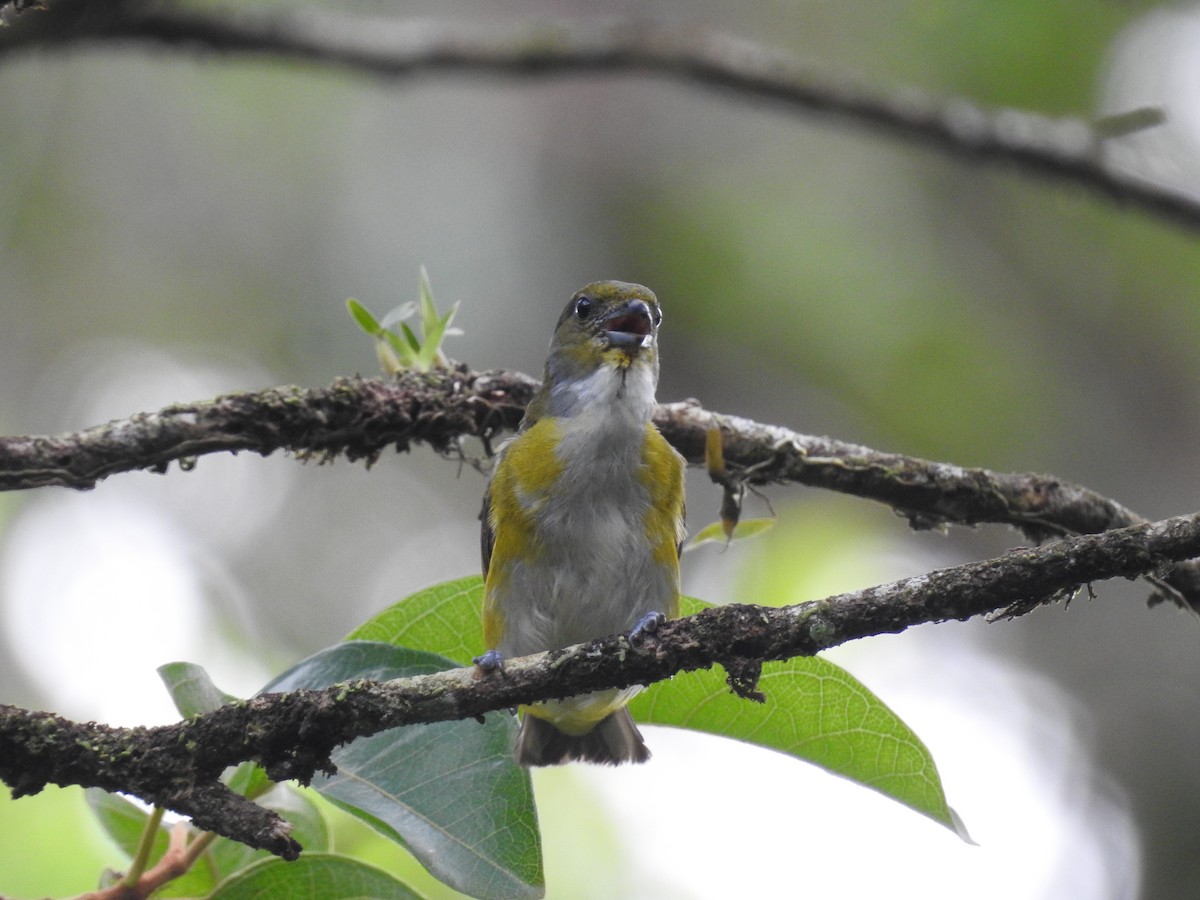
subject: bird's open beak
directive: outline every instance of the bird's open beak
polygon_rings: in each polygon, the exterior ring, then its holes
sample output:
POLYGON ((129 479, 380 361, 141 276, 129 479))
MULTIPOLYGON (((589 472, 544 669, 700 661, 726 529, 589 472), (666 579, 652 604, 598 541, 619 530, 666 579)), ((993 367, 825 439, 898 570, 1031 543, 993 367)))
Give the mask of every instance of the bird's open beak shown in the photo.
POLYGON ((631 349, 648 346, 653 332, 650 308, 644 301, 636 300, 626 305, 607 318, 604 323, 604 328, 607 339, 611 346, 631 349))

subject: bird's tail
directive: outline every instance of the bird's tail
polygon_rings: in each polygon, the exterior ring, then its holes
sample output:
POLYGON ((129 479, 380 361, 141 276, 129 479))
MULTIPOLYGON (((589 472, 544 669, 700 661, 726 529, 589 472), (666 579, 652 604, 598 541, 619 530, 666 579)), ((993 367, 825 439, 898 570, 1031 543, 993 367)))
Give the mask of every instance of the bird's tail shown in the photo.
POLYGON ((645 762, 651 755, 627 709, 621 708, 602 719, 589 731, 580 735, 568 735, 546 720, 526 713, 523 717, 520 733, 516 744, 515 755, 517 763, 524 766, 542 766, 557 765, 575 761, 614 765, 629 762, 645 762))

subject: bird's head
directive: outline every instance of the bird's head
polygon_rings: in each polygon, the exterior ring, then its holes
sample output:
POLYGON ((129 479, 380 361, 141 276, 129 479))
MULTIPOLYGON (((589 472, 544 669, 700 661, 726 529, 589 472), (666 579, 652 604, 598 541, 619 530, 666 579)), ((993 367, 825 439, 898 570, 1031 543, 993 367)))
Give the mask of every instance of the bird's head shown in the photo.
POLYGON ((662 319, 661 308, 653 292, 641 285, 616 281, 602 281, 587 285, 573 296, 561 314, 551 343, 539 409, 534 412, 539 415, 573 415, 579 406, 597 401, 629 399, 653 404, 658 374, 657 332, 662 319))

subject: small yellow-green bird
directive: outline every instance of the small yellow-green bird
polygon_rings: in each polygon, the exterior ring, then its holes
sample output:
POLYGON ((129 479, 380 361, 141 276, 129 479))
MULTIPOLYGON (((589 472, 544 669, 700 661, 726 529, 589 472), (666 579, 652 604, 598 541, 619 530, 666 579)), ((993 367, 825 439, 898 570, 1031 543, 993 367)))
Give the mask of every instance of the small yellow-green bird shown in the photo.
MULTIPOLYGON (((475 660, 487 671, 501 667, 504 658, 558 648, 614 634, 651 630, 664 618, 679 615, 679 552, 684 533, 684 461, 651 423, 658 375, 657 331, 663 317, 655 294, 641 285, 605 280, 587 285, 573 296, 557 322, 541 388, 529 406, 516 436, 500 449, 484 501, 481 542, 485 589, 482 626, 488 652, 475 660)), ((645 761, 650 755, 625 706, 639 688, 606 691, 526 706, 514 756, 525 766, 555 765, 575 760, 610 764, 645 761)))

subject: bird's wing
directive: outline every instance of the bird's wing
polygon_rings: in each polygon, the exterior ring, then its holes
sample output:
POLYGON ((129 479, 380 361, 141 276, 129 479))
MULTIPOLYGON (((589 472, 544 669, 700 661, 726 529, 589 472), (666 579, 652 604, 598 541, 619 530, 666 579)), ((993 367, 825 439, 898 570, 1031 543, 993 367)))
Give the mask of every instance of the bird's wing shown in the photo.
POLYGON ((686 532, 684 523, 686 522, 686 499, 681 503, 679 515, 679 536, 676 543, 677 551, 677 559, 681 560, 686 538, 686 532))
POLYGON ((491 506, 491 488, 490 484, 484 496, 480 514, 481 528, 480 541, 482 572, 485 581, 488 574, 495 538, 495 534, 491 524, 490 510, 491 506))

